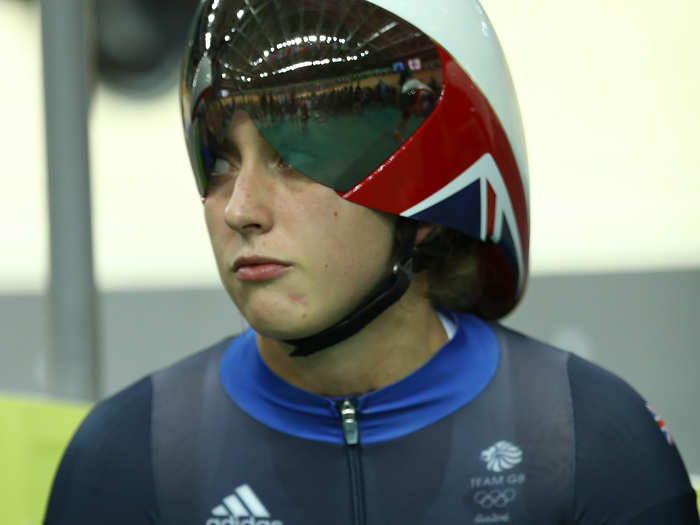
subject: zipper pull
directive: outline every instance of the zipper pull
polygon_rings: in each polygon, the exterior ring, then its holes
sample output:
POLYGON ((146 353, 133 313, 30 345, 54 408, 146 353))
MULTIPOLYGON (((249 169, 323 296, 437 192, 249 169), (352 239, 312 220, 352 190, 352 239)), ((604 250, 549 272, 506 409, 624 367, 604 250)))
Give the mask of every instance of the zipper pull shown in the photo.
POLYGON ((359 428, 357 418, 356 408, 353 400, 346 398, 338 407, 340 413, 344 438, 347 445, 353 446, 359 444, 359 428))

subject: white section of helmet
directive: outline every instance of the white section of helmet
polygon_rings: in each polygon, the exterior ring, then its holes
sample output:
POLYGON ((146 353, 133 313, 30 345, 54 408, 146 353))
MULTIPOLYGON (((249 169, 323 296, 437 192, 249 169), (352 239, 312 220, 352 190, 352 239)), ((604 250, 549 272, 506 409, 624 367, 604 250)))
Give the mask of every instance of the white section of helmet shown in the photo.
POLYGON ((189 109, 191 114, 194 109, 194 107, 202 93, 212 85, 212 67, 210 58, 206 55, 204 55, 196 68, 192 85, 192 90, 189 109))
POLYGON ((419 2, 415 0, 370 0, 374 4, 394 13, 419 28, 452 55, 479 88, 491 105, 506 133, 514 153, 522 178, 529 209, 529 180, 526 147, 521 116, 511 75, 500 43, 493 27, 478 0, 443 0, 431 3, 419 2))

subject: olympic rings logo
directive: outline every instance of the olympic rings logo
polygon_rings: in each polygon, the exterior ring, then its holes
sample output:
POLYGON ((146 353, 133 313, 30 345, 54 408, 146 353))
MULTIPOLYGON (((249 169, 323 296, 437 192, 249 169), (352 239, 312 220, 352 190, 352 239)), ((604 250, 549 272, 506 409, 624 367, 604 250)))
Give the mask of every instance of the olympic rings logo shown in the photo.
POLYGON ((482 507, 486 509, 497 508, 503 508, 515 500, 517 494, 514 488, 509 488, 505 489, 493 489, 489 491, 483 490, 477 491, 474 495, 474 501, 482 507))

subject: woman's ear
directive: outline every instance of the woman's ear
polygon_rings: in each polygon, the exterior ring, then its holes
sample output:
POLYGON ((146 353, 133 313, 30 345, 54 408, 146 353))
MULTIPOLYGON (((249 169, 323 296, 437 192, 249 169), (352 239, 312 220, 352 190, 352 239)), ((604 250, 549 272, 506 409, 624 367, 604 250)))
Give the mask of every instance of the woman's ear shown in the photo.
POLYGON ((422 222, 418 227, 416 233, 415 245, 419 244, 434 230, 436 226, 431 223, 422 222))

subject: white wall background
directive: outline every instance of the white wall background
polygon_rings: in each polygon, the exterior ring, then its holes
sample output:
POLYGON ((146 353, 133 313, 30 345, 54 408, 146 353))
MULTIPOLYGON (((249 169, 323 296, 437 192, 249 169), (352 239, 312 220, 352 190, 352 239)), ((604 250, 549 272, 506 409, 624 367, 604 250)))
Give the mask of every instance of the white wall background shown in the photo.
MULTIPOLYGON (((696 142, 700 132, 700 3, 695 0, 652 1, 592 0, 584 5, 564 0, 483 0, 509 58, 523 113, 530 160, 532 216, 532 269, 534 274, 690 268, 700 266, 700 167, 696 142)), ((215 285, 217 278, 182 138, 175 87, 166 97, 134 101, 99 87, 94 97, 91 124, 95 257, 98 285, 103 289, 121 289, 215 285)), ((0 293, 41 291, 47 284, 48 239, 38 3, 0 0, 0 62, 3 68, 0 95, 2 122, 0 129, 0 293)))

